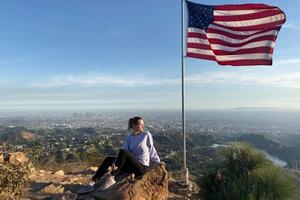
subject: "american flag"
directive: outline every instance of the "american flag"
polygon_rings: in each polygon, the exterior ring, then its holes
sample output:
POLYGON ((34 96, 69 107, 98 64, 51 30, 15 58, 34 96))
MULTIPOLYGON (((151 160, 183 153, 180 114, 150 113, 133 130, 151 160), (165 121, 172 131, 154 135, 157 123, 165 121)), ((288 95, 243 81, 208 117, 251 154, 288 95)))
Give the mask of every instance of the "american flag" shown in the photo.
POLYGON ((216 6, 203 5, 187 1, 186 0, 188 11, 187 51, 187 56, 190 57, 215 61, 221 65, 243 66, 244 65, 272 65, 272 55, 277 35, 282 25, 285 21, 285 14, 279 8, 263 4, 220 5, 216 6))

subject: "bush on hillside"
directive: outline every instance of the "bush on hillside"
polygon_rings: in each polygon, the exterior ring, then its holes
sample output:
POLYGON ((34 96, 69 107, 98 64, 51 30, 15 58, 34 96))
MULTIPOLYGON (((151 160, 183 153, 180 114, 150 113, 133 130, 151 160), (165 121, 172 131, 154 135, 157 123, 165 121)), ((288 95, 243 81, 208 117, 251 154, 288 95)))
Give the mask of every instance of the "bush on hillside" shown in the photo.
POLYGON ((29 167, 28 165, 16 166, 12 165, 8 163, 0 163, 0 199, 6 200, 13 199, 21 199, 22 196, 25 188, 27 188, 29 180, 29 176, 30 172, 29 167))
POLYGON ((293 199, 293 195, 295 194, 295 185, 291 176, 275 165, 268 160, 263 153, 253 148, 248 144, 238 143, 234 143, 222 151, 222 160, 216 164, 215 168, 205 175, 203 181, 203 186, 204 196, 206 200, 285 200, 293 199))

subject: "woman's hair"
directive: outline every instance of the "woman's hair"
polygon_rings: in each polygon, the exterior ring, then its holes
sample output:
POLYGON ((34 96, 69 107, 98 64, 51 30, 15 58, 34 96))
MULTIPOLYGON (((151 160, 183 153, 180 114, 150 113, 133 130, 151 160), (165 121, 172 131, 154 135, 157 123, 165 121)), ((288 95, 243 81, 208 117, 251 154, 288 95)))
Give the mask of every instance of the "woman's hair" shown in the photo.
POLYGON ((137 124, 139 120, 143 120, 143 118, 138 116, 131 118, 128 120, 128 129, 129 131, 134 127, 132 126, 137 124))

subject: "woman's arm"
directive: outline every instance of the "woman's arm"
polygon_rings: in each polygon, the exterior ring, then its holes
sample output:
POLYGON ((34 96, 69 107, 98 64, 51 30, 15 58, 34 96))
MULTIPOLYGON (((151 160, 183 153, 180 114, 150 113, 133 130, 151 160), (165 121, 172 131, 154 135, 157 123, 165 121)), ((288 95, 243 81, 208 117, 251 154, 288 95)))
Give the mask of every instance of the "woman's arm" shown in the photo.
POLYGON ((129 151, 129 139, 130 135, 128 135, 125 139, 123 146, 123 150, 124 149, 129 151))
POLYGON ((147 145, 149 149, 150 159, 150 161, 157 163, 160 163, 160 159, 155 148, 153 144, 153 140, 152 136, 150 132, 147 132, 148 137, 147 140, 147 145))

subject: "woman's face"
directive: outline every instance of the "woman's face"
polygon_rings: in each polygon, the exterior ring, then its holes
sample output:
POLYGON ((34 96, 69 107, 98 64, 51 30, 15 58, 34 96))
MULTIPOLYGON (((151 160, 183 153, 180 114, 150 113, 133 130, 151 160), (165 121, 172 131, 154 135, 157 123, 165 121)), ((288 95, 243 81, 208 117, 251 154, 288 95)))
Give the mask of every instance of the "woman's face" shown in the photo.
POLYGON ((143 120, 139 120, 138 119, 137 124, 133 124, 133 132, 135 133, 139 133, 144 131, 144 121, 143 120))

